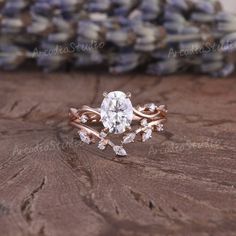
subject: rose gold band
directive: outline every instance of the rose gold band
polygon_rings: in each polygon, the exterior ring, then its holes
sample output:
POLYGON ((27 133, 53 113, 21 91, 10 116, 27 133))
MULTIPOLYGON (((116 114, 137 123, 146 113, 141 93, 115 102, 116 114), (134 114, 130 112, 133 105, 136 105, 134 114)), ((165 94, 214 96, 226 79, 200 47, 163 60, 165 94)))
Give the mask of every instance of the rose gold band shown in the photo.
POLYGON ((141 141, 145 141, 150 138, 153 131, 159 132, 163 130, 163 124, 167 119, 167 110, 165 105, 161 105, 159 106, 155 106, 155 109, 151 110, 146 106, 139 106, 133 109, 133 126, 138 124, 139 126, 137 129, 132 131, 132 127, 128 127, 123 137, 122 146, 118 146, 114 144, 111 140, 107 138, 109 131, 108 129, 102 128, 99 132, 90 126, 93 124, 102 124, 101 120, 100 109, 98 108, 92 108, 88 106, 84 106, 80 109, 70 108, 69 112, 69 116, 70 124, 74 127, 79 129, 79 133, 82 141, 88 143, 95 143, 97 138, 99 141, 99 148, 104 150, 107 145, 111 146, 114 150, 118 148, 122 151, 117 154, 122 156, 126 155, 123 145, 134 141, 135 137, 139 134, 141 134, 141 141))
MULTIPOLYGON (((138 108, 133 108, 133 113, 134 113, 133 117, 133 121, 139 121, 145 118, 152 120, 166 119, 167 110, 165 105, 160 105, 162 106, 157 107, 155 111, 156 112, 150 112, 144 105, 143 107, 139 106, 138 108)), ((84 105, 81 109, 70 108, 69 115, 71 121, 75 121, 80 123, 80 119, 82 115, 85 115, 89 117, 88 122, 92 123, 95 122, 99 122, 101 117, 100 118, 100 113, 99 108, 92 108, 88 106, 84 105)))

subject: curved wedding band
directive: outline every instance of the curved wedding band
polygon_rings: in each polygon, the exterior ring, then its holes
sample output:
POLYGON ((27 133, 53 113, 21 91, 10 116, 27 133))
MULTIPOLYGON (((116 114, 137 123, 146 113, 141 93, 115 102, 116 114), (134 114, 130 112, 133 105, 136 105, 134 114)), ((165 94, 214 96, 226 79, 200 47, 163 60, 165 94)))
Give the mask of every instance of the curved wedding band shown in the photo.
POLYGON ((165 105, 158 106, 152 103, 141 106, 133 107, 130 100, 131 95, 118 91, 108 93, 104 93, 104 97, 101 108, 94 108, 84 105, 81 109, 70 108, 69 114, 70 124, 80 130, 78 131, 81 141, 88 144, 95 143, 98 139, 98 148, 102 150, 106 149, 107 146, 111 146, 117 156, 126 156, 127 154, 123 146, 126 144, 134 142, 140 133, 142 143, 151 138, 153 132, 159 132, 163 131, 163 123, 166 121, 167 109, 165 105), (123 135, 121 145, 114 144, 108 137, 110 132, 111 133, 123 135), (90 126, 101 123, 104 126, 98 131, 93 127, 90 126), (138 127, 135 130, 134 127, 138 127))

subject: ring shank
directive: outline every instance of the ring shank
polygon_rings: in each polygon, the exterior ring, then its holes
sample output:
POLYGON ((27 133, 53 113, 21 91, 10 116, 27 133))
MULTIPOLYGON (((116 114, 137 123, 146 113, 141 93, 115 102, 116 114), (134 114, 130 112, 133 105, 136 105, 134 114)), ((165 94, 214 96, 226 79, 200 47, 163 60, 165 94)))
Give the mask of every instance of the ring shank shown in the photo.
MULTIPOLYGON (((159 120, 159 119, 166 120, 166 116, 167 110, 165 106, 164 105, 160 105, 155 111, 156 112, 148 112, 145 107, 141 107, 135 108, 133 106, 133 116, 132 121, 139 121, 146 118, 152 121, 159 120)), ((70 109, 70 120, 72 121, 77 120, 77 122, 78 122, 82 115, 86 115, 88 118, 88 123, 102 122, 101 121, 100 108, 92 108, 88 106, 84 105, 81 109, 77 109, 73 108, 70 109)))
POLYGON ((164 105, 158 106, 150 106, 145 105, 144 107, 139 106, 135 108, 133 106, 133 113, 132 122, 129 122, 120 133, 116 133, 111 129, 109 127, 105 127, 101 118, 101 108, 93 108, 88 106, 84 106, 80 109, 70 108, 69 115, 70 125, 78 129, 77 131, 81 141, 88 144, 95 143, 98 139, 98 149, 104 150, 108 146, 112 147, 116 155, 122 156, 126 156, 127 154, 123 146, 125 144, 131 143, 138 139, 139 141, 144 142, 152 137, 152 132, 159 132, 163 131, 163 124, 166 120, 167 110, 164 105), (113 133, 122 135, 121 146, 118 145, 112 141, 109 137, 109 133, 113 133), (92 128, 92 126, 95 122, 95 124, 92 128), (136 137, 139 135, 140 138, 136 137))

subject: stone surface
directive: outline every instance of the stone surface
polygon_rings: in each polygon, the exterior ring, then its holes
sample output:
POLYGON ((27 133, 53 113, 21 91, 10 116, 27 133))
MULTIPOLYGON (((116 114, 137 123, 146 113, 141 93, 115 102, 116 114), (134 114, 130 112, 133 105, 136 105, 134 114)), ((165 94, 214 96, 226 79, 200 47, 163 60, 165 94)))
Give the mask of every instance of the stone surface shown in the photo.
POLYGON ((133 115, 133 109, 132 104, 130 100, 126 95, 126 94, 120 91, 115 91, 108 94, 107 94, 103 101, 101 105, 101 120, 105 128, 108 128, 110 133, 120 134, 121 133, 125 132, 127 127, 129 127, 132 121, 133 115))

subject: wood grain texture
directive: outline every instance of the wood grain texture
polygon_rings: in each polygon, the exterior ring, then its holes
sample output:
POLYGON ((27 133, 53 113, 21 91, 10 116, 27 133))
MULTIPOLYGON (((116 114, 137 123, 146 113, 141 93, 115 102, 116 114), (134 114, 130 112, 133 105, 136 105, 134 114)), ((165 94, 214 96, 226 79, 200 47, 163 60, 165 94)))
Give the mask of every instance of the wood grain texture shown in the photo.
POLYGON ((83 73, 46 75, 39 73, 1 73, 0 84, 0 236, 125 236, 160 236, 166 235, 187 236, 236 236, 236 88, 235 77, 227 79, 213 79, 206 77, 196 77, 184 76, 161 78, 133 74, 128 76, 114 77, 101 73, 93 74, 83 73), (84 104, 99 106, 102 98, 102 92, 113 90, 131 91, 133 104, 144 103, 152 101, 169 105, 169 120, 163 135, 156 135, 146 144, 135 143, 127 146, 128 158, 114 158, 113 150, 98 151, 96 147, 83 145, 75 136, 75 132, 67 124, 67 113, 70 106, 78 107, 84 104))

